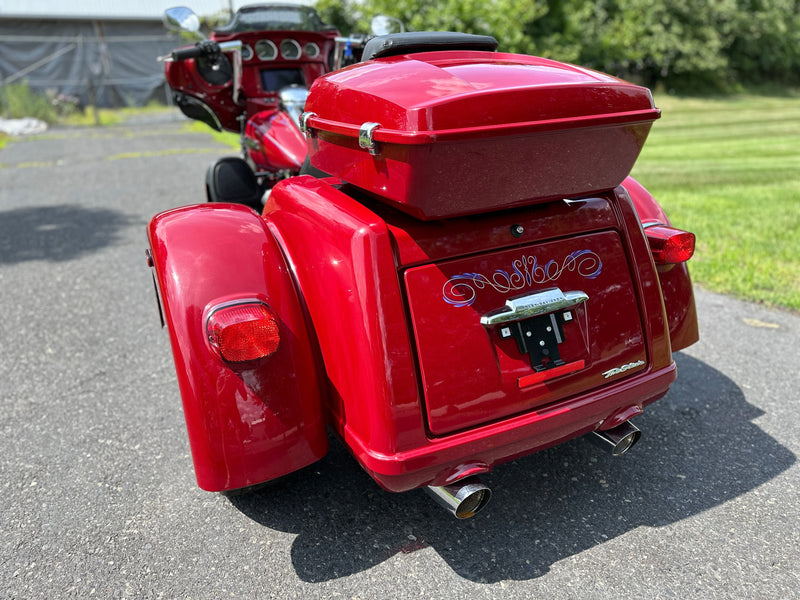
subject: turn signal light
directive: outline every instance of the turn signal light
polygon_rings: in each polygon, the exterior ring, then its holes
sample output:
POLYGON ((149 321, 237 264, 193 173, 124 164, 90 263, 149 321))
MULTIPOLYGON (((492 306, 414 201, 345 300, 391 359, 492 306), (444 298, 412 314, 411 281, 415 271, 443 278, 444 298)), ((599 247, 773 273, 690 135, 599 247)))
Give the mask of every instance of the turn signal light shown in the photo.
POLYGON ((663 225, 646 226, 645 231, 654 260, 656 264, 673 264, 685 262, 691 258, 695 249, 695 234, 663 225))
POLYGON ((222 307, 212 312, 208 318, 206 325, 209 342, 219 353, 224 360, 230 362, 245 362, 264 358, 275 353, 280 345, 280 330, 277 318, 268 306, 262 303, 241 303, 222 307))

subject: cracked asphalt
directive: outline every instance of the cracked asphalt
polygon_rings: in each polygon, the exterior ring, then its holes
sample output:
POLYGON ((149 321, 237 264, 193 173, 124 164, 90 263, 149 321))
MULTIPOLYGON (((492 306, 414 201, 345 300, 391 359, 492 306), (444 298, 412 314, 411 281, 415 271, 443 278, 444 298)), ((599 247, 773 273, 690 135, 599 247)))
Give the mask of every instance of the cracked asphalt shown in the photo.
POLYGON ((167 334, 160 328, 149 270, 145 265, 146 223, 157 211, 202 200, 205 167, 216 157, 232 153, 205 134, 187 132, 179 115, 171 115, 104 129, 58 129, 8 144, 0 153, 0 385, 0 598, 543 598, 568 599, 629 597, 699 599, 800 598, 800 402, 800 316, 697 290, 702 341, 676 356, 680 377, 668 395, 636 419, 643 439, 629 455, 614 459, 581 439, 499 467, 483 479, 495 492, 489 508, 473 520, 456 522, 421 491, 398 495, 382 492, 336 442, 324 460, 255 494, 231 499, 199 490, 195 485, 167 334))

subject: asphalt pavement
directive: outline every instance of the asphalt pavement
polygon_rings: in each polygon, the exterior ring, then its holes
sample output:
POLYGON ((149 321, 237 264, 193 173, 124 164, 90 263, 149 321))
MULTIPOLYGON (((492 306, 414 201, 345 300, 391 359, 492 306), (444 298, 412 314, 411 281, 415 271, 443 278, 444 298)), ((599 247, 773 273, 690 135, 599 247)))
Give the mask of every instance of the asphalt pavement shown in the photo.
POLYGON ((99 129, 59 129, 13 142, 0 151, 0 536, 0 598, 442 598, 599 599, 625 597, 699 599, 800 598, 800 402, 800 316, 696 290, 702 341, 675 356, 680 375, 669 394, 635 419, 644 436, 631 454, 615 459, 580 439, 502 466, 482 479, 495 491, 490 507, 474 519, 458 522, 420 491, 397 495, 380 490, 336 441, 324 460, 253 495, 229 498, 196 488, 167 333, 160 328, 150 273, 145 263, 146 223, 158 211, 203 200, 204 171, 212 159, 232 152, 205 134, 187 132, 175 113, 121 126, 99 129))

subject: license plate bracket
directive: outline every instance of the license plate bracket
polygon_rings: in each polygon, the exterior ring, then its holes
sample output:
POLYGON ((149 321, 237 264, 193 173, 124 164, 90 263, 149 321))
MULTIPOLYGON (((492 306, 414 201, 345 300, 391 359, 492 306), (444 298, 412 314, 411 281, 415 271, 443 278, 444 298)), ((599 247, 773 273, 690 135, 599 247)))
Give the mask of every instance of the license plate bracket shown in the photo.
POLYGON ((559 345, 564 342, 563 323, 573 320, 572 311, 563 311, 563 312, 544 314, 503 325, 500 329, 501 338, 514 338, 521 353, 526 354, 530 357, 532 369, 537 373, 565 365, 560 355, 559 345))

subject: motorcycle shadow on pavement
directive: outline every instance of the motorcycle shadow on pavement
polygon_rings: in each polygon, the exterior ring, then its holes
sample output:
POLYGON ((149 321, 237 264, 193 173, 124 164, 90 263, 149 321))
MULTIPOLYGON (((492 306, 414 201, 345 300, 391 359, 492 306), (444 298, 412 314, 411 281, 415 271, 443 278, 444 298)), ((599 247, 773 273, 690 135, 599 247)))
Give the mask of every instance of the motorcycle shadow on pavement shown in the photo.
POLYGON ((118 242, 124 230, 136 223, 134 218, 120 211, 104 208, 89 208, 76 205, 63 204, 52 206, 39 206, 0 211, 0 264, 12 264, 32 260, 68 261, 118 242))
POLYGON ((527 580, 547 574, 551 565, 640 527, 658 527, 672 524, 722 504, 760 486, 790 467, 797 458, 752 422, 764 412, 746 402, 743 392, 733 381, 705 363, 683 354, 676 354, 680 375, 667 396, 648 408, 635 422, 644 431, 640 443, 626 456, 613 458, 582 438, 501 466, 481 479, 495 492, 487 509, 472 519, 458 522, 422 491, 394 494, 382 491, 357 465, 340 443, 333 441, 329 454, 320 462, 254 494, 230 499, 237 509, 263 526, 297 534, 290 554, 297 575, 306 582, 322 582, 364 571, 396 555, 431 548, 439 554, 458 575, 474 582, 491 583, 506 580, 527 580))

